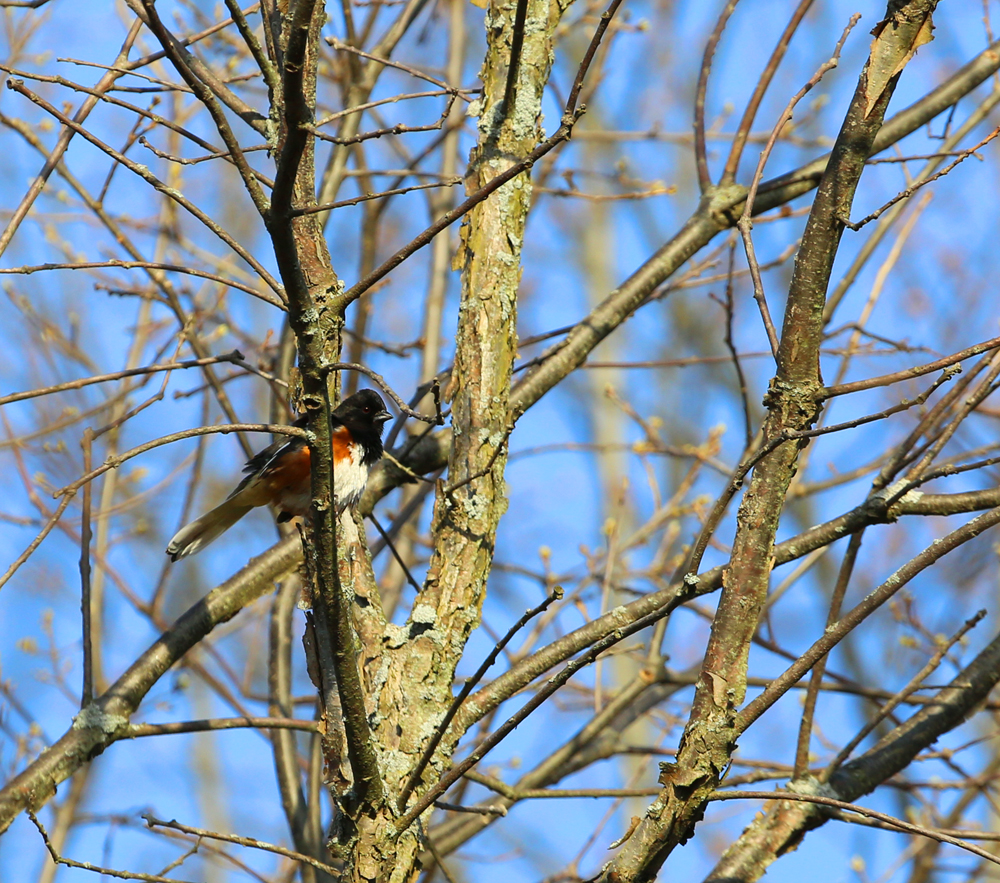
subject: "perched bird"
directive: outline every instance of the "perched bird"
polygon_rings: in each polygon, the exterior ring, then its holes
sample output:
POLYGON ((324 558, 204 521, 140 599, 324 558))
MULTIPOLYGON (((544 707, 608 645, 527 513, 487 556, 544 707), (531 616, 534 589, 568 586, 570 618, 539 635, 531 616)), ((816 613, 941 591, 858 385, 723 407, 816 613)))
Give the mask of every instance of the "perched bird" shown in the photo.
MULTIPOLYGON (((311 500, 310 449, 302 438, 294 437, 273 444, 250 459, 243 470, 247 475, 223 503, 182 528, 171 540, 165 551, 173 561, 197 553, 227 530, 254 507, 272 505, 279 510, 278 523, 307 514, 311 500)), ((371 389, 364 389, 345 399, 332 413, 332 444, 334 456, 334 495, 338 514, 358 501, 366 485, 370 466, 381 458, 383 451, 381 436, 384 422, 392 418, 381 397, 371 389)), ((292 425, 305 427, 305 418, 301 418, 292 425)))

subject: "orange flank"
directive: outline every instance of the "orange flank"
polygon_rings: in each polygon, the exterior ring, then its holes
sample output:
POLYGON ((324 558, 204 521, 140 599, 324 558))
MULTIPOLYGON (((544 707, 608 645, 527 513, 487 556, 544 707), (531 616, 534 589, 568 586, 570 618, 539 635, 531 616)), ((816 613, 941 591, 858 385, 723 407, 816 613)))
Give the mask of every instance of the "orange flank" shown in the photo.
POLYGON ((304 445, 293 453, 280 457, 273 467, 269 469, 264 481, 269 494, 276 495, 287 489, 296 489, 303 485, 307 486, 310 481, 311 460, 309 447, 304 445))

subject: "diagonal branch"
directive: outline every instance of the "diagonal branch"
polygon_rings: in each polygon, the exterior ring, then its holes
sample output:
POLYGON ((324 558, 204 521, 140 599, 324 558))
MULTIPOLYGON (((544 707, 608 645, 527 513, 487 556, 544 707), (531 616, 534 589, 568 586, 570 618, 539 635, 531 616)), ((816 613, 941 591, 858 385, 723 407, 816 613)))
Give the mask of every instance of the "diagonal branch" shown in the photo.
POLYGON ((301 556, 300 544, 296 536, 283 541, 256 558, 190 608, 147 650, 128 669, 111 687, 75 718, 72 727, 21 772, 9 780, 0 791, 0 833, 6 830, 17 815, 26 809, 37 810, 53 796, 57 785, 67 779, 88 760, 101 753, 118 739, 130 737, 129 719, 149 691, 171 667, 218 626, 228 621, 242 609, 273 588, 274 581, 297 566, 301 556))
MULTIPOLYGON (((0 235, 0 257, 5 252, 11 240, 53 172, 60 163, 76 131, 73 127, 65 126, 42 168, 34 179, 0 235)), ((74 123, 82 124, 103 95, 111 89, 119 78, 125 74, 118 67, 127 60, 128 53, 139 33, 141 23, 137 20, 132 25, 111 70, 105 73, 88 98, 84 100, 73 118, 74 123)))
POLYGON ((251 199, 261 216, 267 215, 268 201, 257 179, 255 171, 251 168, 241 147, 231 128, 220 103, 211 89, 196 76, 184 57, 189 54, 178 45, 177 41, 160 20, 153 0, 141 0, 147 16, 147 25, 160 42, 175 68, 210 114, 251 199))
MULTIPOLYGON (((975 707, 986 698, 1000 679, 1000 636, 996 636, 944 689, 937 691, 920 711, 885 735, 874 747, 833 774, 824 796, 851 802, 868 793, 906 767, 918 754, 965 720, 975 707)), ((751 883, 760 878, 779 856, 796 848, 807 832, 825 823, 830 816, 816 803, 791 803, 786 800, 775 802, 745 830, 739 839, 729 847, 709 876, 705 883, 751 883)), ((804 780, 800 787, 806 800, 820 796, 820 787, 814 780, 804 780)))
POLYGON ((181 194, 154 175, 143 165, 134 161, 103 142, 74 120, 70 118, 40 96, 28 89, 22 81, 13 79, 7 81, 8 88, 24 96, 51 115, 65 126, 71 129, 150 185, 155 190, 171 199, 191 214, 253 268, 256 273, 268 284, 279 298, 283 297, 282 288, 260 262, 210 216, 181 194))
MULTIPOLYGON (((655 291, 719 233, 734 226, 746 193, 739 187, 713 191, 675 235, 585 317, 573 326, 565 338, 545 352, 512 389, 512 408, 524 412, 585 361, 596 346, 621 325, 652 296, 655 291)), ((886 122, 875 138, 872 155, 885 150, 947 110, 1000 69, 1000 40, 989 46, 932 91, 886 122)), ((829 160, 829 154, 760 185, 753 213, 761 214, 781 206, 815 188, 829 160)), ((407 467, 420 474, 436 471, 447 465, 451 441, 450 429, 415 444, 402 459, 407 467)), ((406 472, 385 461, 374 468, 360 510, 369 512, 376 501, 409 479, 406 472)))

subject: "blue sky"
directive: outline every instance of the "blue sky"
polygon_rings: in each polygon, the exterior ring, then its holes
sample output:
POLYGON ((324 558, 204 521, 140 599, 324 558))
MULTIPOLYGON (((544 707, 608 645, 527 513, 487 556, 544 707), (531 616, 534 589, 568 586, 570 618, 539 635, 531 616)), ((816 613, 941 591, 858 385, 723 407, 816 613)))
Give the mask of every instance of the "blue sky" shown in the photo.
MULTIPOLYGON (((603 143, 585 136, 595 130, 689 132, 695 71, 717 5, 626 2, 620 20, 636 28, 616 34, 578 137, 560 156, 556 170, 575 169, 579 189, 611 187, 583 174, 589 169, 667 185, 676 191, 647 200, 593 203, 541 195, 528 225, 519 315, 521 338, 573 323, 603 296, 595 266, 619 283, 676 231, 696 205, 691 145, 656 139, 603 143), (587 232, 598 208, 605 213, 599 254, 588 254, 587 232)), ((647 467, 669 494, 690 463, 667 458, 603 460, 589 451, 530 452, 542 445, 587 444, 605 420, 626 444, 642 438, 633 422, 611 417, 600 396, 608 382, 644 416, 661 419, 663 439, 674 445, 701 443, 712 426, 726 425, 718 458, 731 465, 742 446, 742 415, 728 364, 679 368, 579 372, 523 417, 511 441, 510 506, 497 539, 497 561, 538 569, 540 547, 551 549, 551 568, 575 581, 586 571, 580 548, 603 549, 605 520, 614 513, 600 475, 629 479, 629 520, 638 525, 655 509, 647 467)), ((76 858, 155 873, 178 851, 136 826, 139 811, 287 843, 268 742, 255 732, 232 732, 120 742, 95 762, 83 810, 101 821, 77 828, 65 851, 76 858)), ((931 187, 933 192, 866 327, 925 350, 854 358, 847 379, 885 373, 997 334, 993 272, 997 234, 995 153, 992 146, 931 187)), ((45 681, 48 620, 71 689, 79 685, 78 544, 56 531, 0 596, 0 678, 11 683, 49 741, 61 735, 75 709, 70 698, 45 681)), ((4 278, 10 298, 21 297, 69 337, 78 333, 93 367, 46 356, 14 300, 0 299, 0 392, 121 368, 138 311, 137 301, 94 289, 94 278, 65 271, 4 278)), ((770 178, 822 152, 847 104, 881 7, 830 1, 810 14, 762 108, 754 131, 768 131, 788 98, 829 55, 851 12, 863 13, 840 62, 796 112, 804 145, 780 144, 767 167, 770 178)), ((530 801, 462 849, 451 864, 472 880, 537 879, 565 868, 609 806, 607 800, 530 801)), ((150 493, 111 521, 110 566, 139 597, 149 597, 164 565, 163 546, 178 524, 186 484, 171 477, 196 448, 189 441, 132 461, 119 472, 129 494, 150 493)), ((722 311, 707 293, 723 294, 717 284, 685 289, 643 309, 594 355, 599 359, 651 360, 724 354, 722 311)), ((996 557, 988 537, 962 554, 961 567, 933 568, 909 587, 920 618, 933 633, 949 634, 982 605, 990 612, 960 653, 967 662, 996 630, 996 557)), ((898 835, 830 823, 772 867, 770 880, 900 880, 898 835)), ((707 117, 731 132, 792 4, 748 2, 737 8, 712 70, 707 117)), ((101 72, 52 60, 52 55, 111 62, 125 31, 113 9, 93 3, 51 5, 47 22, 16 66, 97 82, 101 72)), ((116 255, 112 237, 88 219, 55 178, 2 259, 5 267, 66 259, 52 230, 77 254, 116 255)), ((889 113, 904 107, 986 45, 980 5, 941 5, 934 39, 905 71, 889 113)), ((274 540, 274 526, 258 511, 200 557, 171 571, 165 611, 174 615, 274 540)), ((485 760, 483 767, 508 780, 589 718, 586 701, 567 687, 556 710, 539 712, 485 760)), ((925 657, 899 640, 908 631, 883 610, 830 662, 833 670, 854 670, 850 652, 890 690, 906 682, 925 657)), ((369 336, 401 344, 418 338, 429 256, 426 250, 395 272, 375 296, 369 336)), ((847 601, 853 604, 914 552, 960 520, 915 520, 871 529, 847 601)), ((827 591, 843 542, 775 607, 770 625, 777 641, 799 653, 823 630, 827 591)), ((272 272, 275 265, 260 223, 213 163, 184 167, 183 191, 216 214, 272 272)), ((819 482, 866 461, 909 427, 906 417, 818 441, 802 478, 819 482)), ((164 721, 234 714, 186 671, 166 675, 147 698, 136 720, 164 721)), ((200 397, 174 398, 202 381, 181 371, 171 377, 164 399, 125 425, 121 448, 203 422, 200 397)), ((673 855, 665 872, 687 881, 709 870, 716 849, 737 834, 758 805, 713 806, 693 842, 673 855)), ((257 344, 281 329, 278 312, 231 289, 223 302, 231 323, 205 327, 214 352, 257 344)), ((116 676, 157 636, 157 630, 110 586, 105 670, 116 676)), ((791 693, 745 737, 741 756, 789 759, 799 721, 799 694, 791 693)), ((261 680, 267 599, 245 612, 217 646, 236 668, 261 680)), ((536 581, 498 568, 483 615, 500 632, 542 596, 536 581)), ((863 500, 870 479, 863 478, 790 505, 779 540, 863 500)), ((108 191, 108 208, 131 216, 136 240, 151 248, 157 208, 140 182, 119 169, 108 191)), ((211 505, 236 481, 241 454, 233 436, 210 439, 197 507, 211 505)), ((44 860, 37 836, 23 817, 0 842, 0 878, 32 879, 44 860)), ((79 475, 78 425, 59 437, 66 449, 25 448, 25 469, 60 487, 79 475)), ((13 131, 2 129, 7 162, 0 166, 1 208, 14 207, 40 160, 13 131)), ((349 286, 357 277, 360 208, 338 211, 327 233, 336 269, 349 286)), ((426 198, 420 192, 399 197, 387 215, 380 260, 427 224, 426 198)), ((708 628, 703 617, 681 609, 666 631, 671 667, 697 664, 708 628)), ((835 696, 821 700, 823 736, 812 747, 823 758, 862 722, 856 700, 835 696)), ((93 391, 4 407, 14 435, 68 407, 94 406, 102 393, 93 391)), ((443 16, 426 11, 396 57, 431 66, 441 63, 443 16)), ((899 163, 868 168, 852 215, 860 218, 905 186, 899 163)), ((768 348, 745 277, 736 284, 735 344, 744 353, 768 348)), ((880 247, 841 305, 832 327, 857 320, 899 228, 880 247)), ((826 420, 847 420, 885 407, 923 387, 915 383, 834 402, 826 420)), ((805 223, 800 213, 755 227, 755 244, 762 264, 784 252, 805 223)), ((580 860, 583 876, 596 870, 643 801, 628 801, 580 860)), ((100 151, 76 138, 66 158, 72 171, 97 190, 110 166, 100 151)), ((420 362, 369 350, 368 363, 407 398, 420 362)), ((268 392, 256 378, 227 385, 242 420, 264 419, 268 392)), ((561 787, 615 787, 635 769, 615 759, 560 783, 561 787)), ((0 561, 12 562, 39 529, 7 521, 0 530, 0 561)), ((954 444, 957 451, 992 443, 995 417, 968 420, 954 444)), ((680 691, 663 709, 674 725, 650 731, 672 748, 680 736, 689 691, 680 691)), ((465 84, 474 85, 483 43, 480 10, 471 6, 465 84)), ((766 358, 746 359, 749 396, 757 415, 773 364, 766 358)), ((132 117, 101 106, 90 122, 119 147, 132 117)), ((386 118, 414 126, 441 112, 432 102, 388 105, 386 118)), ((779 318, 792 264, 788 260, 764 277, 771 310, 779 318)), ((587 27, 577 28, 572 58, 560 47, 552 80, 565 95, 587 27)), ((0 112, 33 120, 46 144, 54 135, 21 97, 4 90, 0 112)), ((945 123, 940 118, 901 147, 906 156, 934 152, 945 123)), ((15 519, 38 517, 19 480, 13 482, 2 513, 15 519)), ((754 647, 750 674, 770 678, 784 669, 786 661, 754 647)), ((177 227, 210 254, 225 255, 224 247, 184 217, 177 227)), ((837 281, 870 229, 846 234, 833 279, 837 281)), ((495 640, 480 629, 458 674, 470 673, 495 640)), ((443 359, 448 360, 458 297, 457 276, 449 288, 443 359)), ((415 88, 403 74, 387 71, 373 98, 415 88)), ((905 812, 903 797, 888 791, 865 802, 886 812, 905 812)), ((718 494, 723 479, 705 469, 691 496, 718 494)), ((184 879, 236 879, 194 860, 184 879)), ((150 340, 140 362, 149 362, 173 331, 166 323, 150 340)), ((204 309, 215 308, 215 292, 181 279, 204 309)), ((949 491, 981 486, 990 477, 974 474, 939 486, 949 491)), ((548 634, 578 626, 584 614, 570 607, 548 634)), ((729 142, 712 140, 709 164, 718 175, 729 142)), ((14 742, 5 737, 0 750, 4 771, 19 763, 14 742)), ((129 153, 162 175, 163 163, 137 145, 129 153)), ((557 125, 559 104, 551 94, 544 105, 546 131, 557 125)), ((944 744, 958 744, 987 729, 975 722, 944 744)), ((761 148, 749 145, 739 179, 745 182, 761 148)), ((379 143, 371 148, 383 168, 400 159, 379 143)), ((655 760, 636 773, 638 786, 655 784, 655 760)), ((267 871, 271 860, 243 850, 239 858, 267 871)), ((975 770, 989 751, 973 748, 962 755, 975 770)), ((827 355, 822 366, 828 382, 837 372, 839 356, 827 355)), ((929 762, 914 777, 955 774, 929 762)), ((25 724, 6 706, 0 719, 20 731, 25 724)), ((638 570, 653 552, 641 547, 628 560, 638 570)), ((160 387, 156 378, 130 400, 136 405, 160 387)), ((204 114, 189 125, 215 142, 204 114)), ((61 870, 58 880, 88 879, 86 871, 61 870)), ((590 616, 600 593, 593 587, 583 595, 590 616)), ((725 561, 724 549, 711 549, 705 567, 725 561)), ((974 144, 996 124, 995 116, 970 136, 974 144)), ((121 271, 118 285, 141 284, 137 274, 121 271)), ((300 664, 295 692, 311 691, 300 664)), ((415 154, 433 133, 405 142, 415 154)), ((951 867, 968 864, 957 852, 944 854, 951 867)), ((734 530, 730 518, 718 535, 727 544, 734 530)), ((956 125, 975 104, 967 98, 956 115, 956 125)), ((517 698, 501 708, 501 719, 520 705, 517 698)), ((0 456, 16 475, 9 447, 0 456)), ((343 36, 336 16, 326 31, 343 36)), ((557 173, 545 185, 565 186, 557 173)))

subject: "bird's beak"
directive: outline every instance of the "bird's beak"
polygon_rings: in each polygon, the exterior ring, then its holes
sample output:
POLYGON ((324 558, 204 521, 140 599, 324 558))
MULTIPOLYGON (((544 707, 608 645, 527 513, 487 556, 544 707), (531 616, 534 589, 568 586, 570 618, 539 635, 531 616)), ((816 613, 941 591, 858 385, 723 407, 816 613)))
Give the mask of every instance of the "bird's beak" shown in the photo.
POLYGON ((391 413, 383 409, 375 414, 373 417, 373 420, 378 423, 383 423, 392 419, 391 413))

